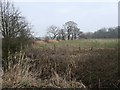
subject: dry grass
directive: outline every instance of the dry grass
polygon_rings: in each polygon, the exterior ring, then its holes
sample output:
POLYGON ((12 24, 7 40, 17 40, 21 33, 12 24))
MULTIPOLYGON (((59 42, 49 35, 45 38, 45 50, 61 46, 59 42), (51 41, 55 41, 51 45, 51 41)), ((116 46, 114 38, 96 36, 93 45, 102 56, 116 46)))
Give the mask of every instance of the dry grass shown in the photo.
POLYGON ((48 40, 48 43, 58 43, 60 41, 54 40, 48 40))
POLYGON ((46 45, 47 43, 43 41, 35 41, 33 42, 33 46, 41 47, 39 46, 43 45, 46 45))
POLYGON ((60 88, 83 88, 86 86, 98 87, 98 81, 100 78, 101 82, 101 87, 106 87, 104 86, 111 84, 109 83, 113 83, 115 84, 117 80, 117 54, 116 49, 96 49, 92 48, 86 49, 74 48, 76 47, 63 46, 65 47, 57 47, 40 49, 36 48, 31 48, 15 54, 14 57, 10 56, 10 60, 14 61, 14 66, 12 61, 11 63, 10 61, 10 66, 8 71, 4 73, 3 78, 3 87, 32 87, 47 88, 51 87, 60 88), (106 85, 104 84, 107 83, 106 85))

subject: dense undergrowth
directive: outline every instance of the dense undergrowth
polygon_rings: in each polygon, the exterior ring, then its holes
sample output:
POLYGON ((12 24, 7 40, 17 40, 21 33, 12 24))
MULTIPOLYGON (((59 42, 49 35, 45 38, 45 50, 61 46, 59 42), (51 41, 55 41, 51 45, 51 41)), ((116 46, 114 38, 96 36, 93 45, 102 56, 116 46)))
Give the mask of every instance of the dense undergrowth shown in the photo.
POLYGON ((48 87, 63 88, 79 88, 83 87, 92 88, 113 87, 117 87, 118 81, 118 54, 117 49, 113 49, 87 48, 78 48, 66 46, 58 47, 53 46, 55 47, 51 48, 30 48, 20 52, 18 52, 14 55, 9 56, 9 60, 12 60, 9 64, 9 70, 5 72, 4 71, 3 80, 3 87, 33 87, 44 88, 48 87))

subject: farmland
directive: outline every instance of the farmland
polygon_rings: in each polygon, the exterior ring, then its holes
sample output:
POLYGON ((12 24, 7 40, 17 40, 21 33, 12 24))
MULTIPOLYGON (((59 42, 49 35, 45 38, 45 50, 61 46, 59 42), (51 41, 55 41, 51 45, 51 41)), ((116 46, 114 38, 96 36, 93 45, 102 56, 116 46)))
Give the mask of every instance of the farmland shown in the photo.
POLYGON ((10 70, 7 72, 5 72, 3 79, 4 79, 3 86, 4 87, 36 87, 40 88, 44 87, 65 88, 80 88, 81 86, 80 81, 88 88, 100 88, 113 87, 117 87, 118 81, 118 51, 117 46, 118 48, 118 43, 117 39, 93 39, 89 40, 87 39, 83 39, 81 40, 60 41, 58 42, 46 43, 45 45, 41 45, 36 47, 35 46, 20 52, 21 53, 17 53, 14 57, 10 57, 10 61, 11 59, 15 60, 14 63, 16 62, 15 66, 10 66, 10 70))

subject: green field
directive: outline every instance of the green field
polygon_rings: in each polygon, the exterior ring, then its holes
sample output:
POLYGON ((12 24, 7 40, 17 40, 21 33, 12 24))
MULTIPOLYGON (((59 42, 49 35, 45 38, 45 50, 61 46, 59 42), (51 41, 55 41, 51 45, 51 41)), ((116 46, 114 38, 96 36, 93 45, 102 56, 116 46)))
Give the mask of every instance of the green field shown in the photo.
POLYGON ((56 47, 64 46, 68 46, 66 45, 70 46, 84 48, 91 48, 89 47, 98 48, 117 48, 118 46, 118 39, 81 39, 79 40, 68 40, 62 41, 55 43, 57 42, 53 43, 49 43, 44 46, 45 47, 49 47, 58 46, 56 47))

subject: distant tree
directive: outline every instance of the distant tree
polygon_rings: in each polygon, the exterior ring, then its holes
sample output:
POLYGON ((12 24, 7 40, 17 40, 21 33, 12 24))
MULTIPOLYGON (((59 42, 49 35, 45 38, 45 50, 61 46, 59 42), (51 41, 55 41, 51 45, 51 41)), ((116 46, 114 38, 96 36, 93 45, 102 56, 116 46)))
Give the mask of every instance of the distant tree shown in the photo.
POLYGON ((76 27, 76 29, 75 27, 73 31, 73 35, 72 39, 77 39, 79 36, 80 29, 76 27))
POLYGON ((102 28, 98 30, 99 31, 94 32, 93 38, 106 38, 107 34, 107 29, 106 28, 102 28))
POLYGON ((64 29, 60 29, 59 32, 59 37, 60 39, 65 40, 66 33, 64 29))
POLYGON ((18 9, 15 8, 13 4, 14 3, 12 3, 8 1, 0 1, 0 32, 1 32, 3 37, 2 44, 2 48, 3 54, 2 52, 3 56, 2 54, 3 58, 3 61, 5 68, 8 68, 8 61, 9 63, 8 59, 9 53, 15 53, 15 52, 20 50, 20 49, 24 48, 24 46, 28 44, 30 41, 31 35, 31 31, 30 33, 31 27, 30 29, 29 25, 25 19, 21 14, 18 9))
POLYGON ((111 27, 113 28, 109 27, 111 28, 102 28, 97 31, 96 31, 92 34, 92 38, 118 38, 118 27, 113 27, 115 28, 111 27))
POLYGON ((56 39, 57 36, 59 32, 59 28, 57 26, 51 25, 47 30, 47 34, 48 34, 53 38, 51 39, 56 39))
POLYGON ((68 40, 73 39, 75 38, 73 38, 74 36, 74 29, 75 31, 77 27, 77 23, 76 23, 73 21, 69 21, 65 23, 64 27, 67 32, 67 38, 68 40), (72 38, 71 39, 71 37, 72 37, 72 38))
POLYGON ((107 31, 108 35, 108 38, 118 38, 118 28, 117 27, 115 28, 108 28, 108 33, 107 31))

